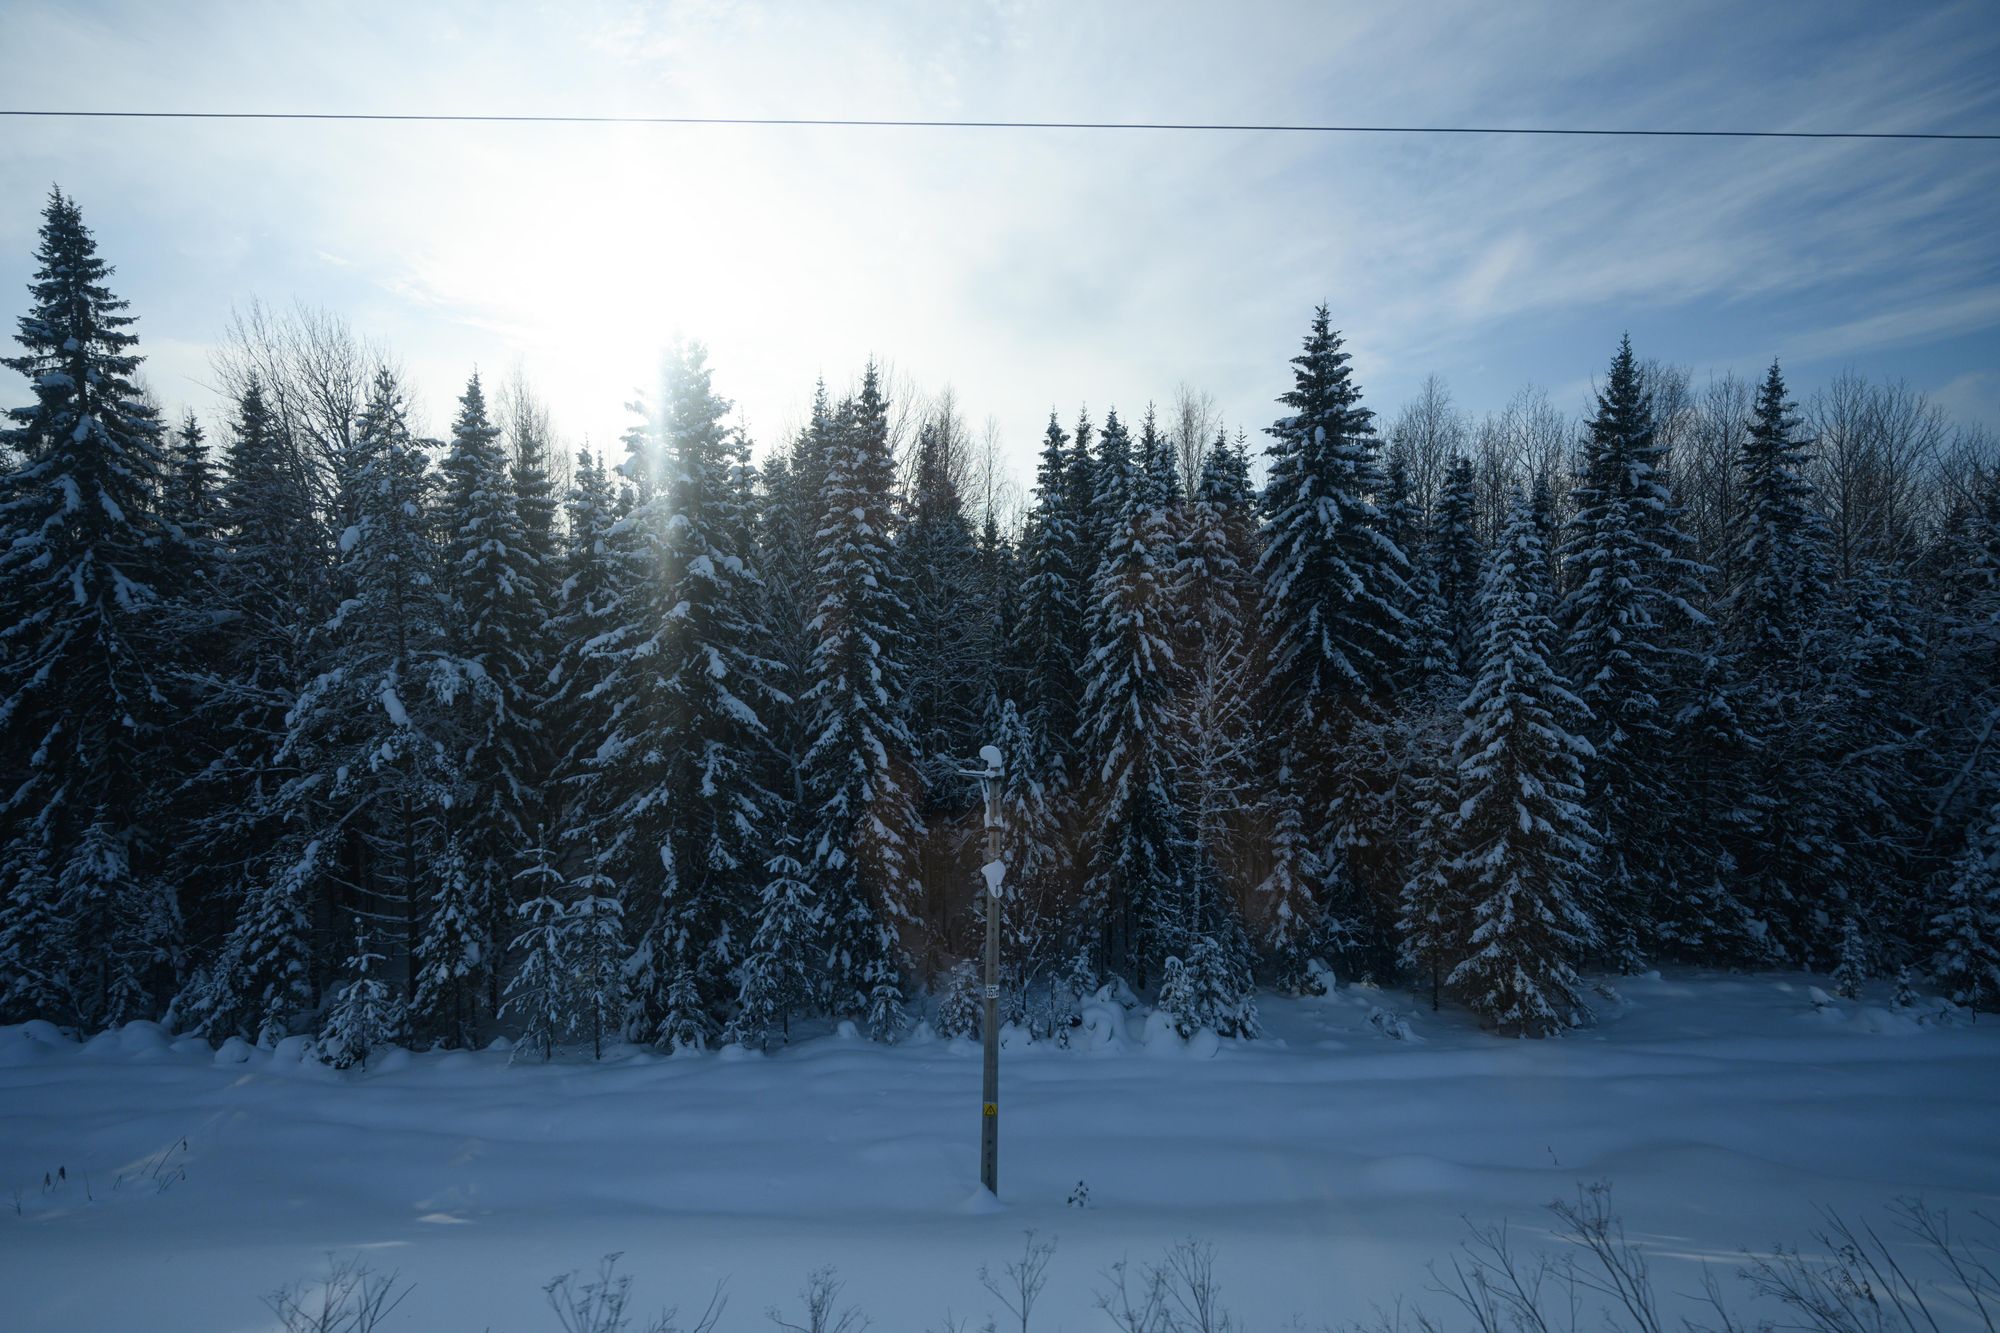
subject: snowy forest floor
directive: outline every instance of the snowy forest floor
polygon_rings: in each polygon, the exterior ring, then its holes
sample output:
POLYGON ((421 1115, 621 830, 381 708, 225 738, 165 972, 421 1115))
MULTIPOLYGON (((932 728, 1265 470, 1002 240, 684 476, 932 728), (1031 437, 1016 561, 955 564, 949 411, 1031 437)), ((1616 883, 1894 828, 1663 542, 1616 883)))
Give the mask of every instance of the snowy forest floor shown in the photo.
POLYGON ((1027 1227, 1058 1242, 1036 1329, 1110 1328, 1091 1297, 1114 1260, 1150 1261, 1187 1236, 1212 1241, 1225 1301, 1251 1331, 1340 1324, 1401 1293, 1422 1296, 1426 1261, 1447 1256, 1472 1222, 1512 1221, 1529 1243, 1541 1240, 1546 1201, 1607 1180, 1631 1234, 1649 1248, 1662 1292, 1694 1292, 1705 1259, 1730 1287, 1742 1249, 1809 1240, 1818 1204, 1873 1218, 1895 1197, 1914 1194, 1961 1214, 2000 1203, 2000 1021, 1937 1027, 1887 1008, 1887 990, 1816 1009, 1804 975, 1677 972, 1615 981, 1624 1003, 1601 1002, 1597 1028, 1546 1042, 1501 1041, 1406 994, 1350 986, 1322 1000, 1263 999, 1265 1038, 1208 1052, 1143 1039, 1143 1015, 1132 1016, 1130 1040, 1096 1051, 1013 1046, 1002 1055, 1001 1205, 976 1206, 978 1045, 924 1040, 888 1048, 828 1033, 768 1058, 729 1052, 670 1059, 624 1048, 602 1063, 511 1064, 506 1053, 390 1054, 365 1072, 342 1073, 238 1045, 219 1054, 141 1023, 76 1046, 45 1025, 0 1028, 0 1327, 12 1330, 249 1330, 273 1327, 259 1297, 354 1251, 415 1287, 388 1330, 553 1330, 541 1286, 617 1250, 643 1310, 700 1308, 716 1281, 728 1282, 723 1331, 767 1328, 766 1307, 793 1309, 807 1270, 830 1264, 877 1329, 918 1333, 952 1309, 978 1327, 997 1306, 975 1274, 1019 1255, 1027 1227), (1412 1040, 1389 1040, 1369 1018, 1378 1005, 1406 1018, 1412 1040), (1067 1203, 1081 1180, 1089 1206, 1067 1203))

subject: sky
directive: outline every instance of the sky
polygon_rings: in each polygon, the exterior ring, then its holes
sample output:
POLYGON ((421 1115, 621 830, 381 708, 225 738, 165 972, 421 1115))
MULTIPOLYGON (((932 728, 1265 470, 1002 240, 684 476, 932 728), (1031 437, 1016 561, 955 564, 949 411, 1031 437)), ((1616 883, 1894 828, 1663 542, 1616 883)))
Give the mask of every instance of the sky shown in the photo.
MULTIPOLYGON (((1367 403, 1387 417, 1435 373, 1470 414, 1495 410, 1531 382, 1578 412, 1624 331, 1642 354, 1710 374, 1757 374, 1777 356, 1801 393, 1850 368, 1924 389, 1961 421, 2000 426, 2000 144, 1156 133, 1087 131, 10 120, 0 157, 0 315, 23 309, 40 207, 53 183, 77 199, 134 310, 153 391, 169 406, 216 414, 209 357, 233 310, 255 300, 327 307, 391 350, 414 381, 424 421, 441 432, 468 373, 523 375, 549 403, 564 438, 611 449, 676 336, 706 342, 719 389, 761 445, 797 428, 819 376, 842 388, 872 354, 925 392, 950 384, 975 426, 991 416, 1016 474, 1026 476, 1047 414, 1167 404, 1180 383, 1210 392, 1232 427, 1268 425, 1314 305, 1325 301, 1346 338, 1367 403)), ((1803 5, 876 3, 51 4, 13 0, 0 8, 6 108, 601 114, 2000 131, 2000 4, 1803 5)))

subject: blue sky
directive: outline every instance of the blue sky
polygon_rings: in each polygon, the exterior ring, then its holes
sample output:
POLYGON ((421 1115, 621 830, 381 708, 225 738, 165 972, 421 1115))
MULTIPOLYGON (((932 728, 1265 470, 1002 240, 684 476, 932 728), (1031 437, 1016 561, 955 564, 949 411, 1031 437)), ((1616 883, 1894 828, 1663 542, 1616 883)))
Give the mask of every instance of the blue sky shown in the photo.
MULTIPOLYGON (((1531 381, 1576 410, 1623 330, 1643 354, 1709 373, 1758 371, 1777 355, 1804 392, 1848 366, 1922 387, 1962 420, 2000 426, 2000 145, 992 132, 15 121, 0 150, 0 287, 20 308, 40 203, 51 181, 77 196, 138 315, 152 383, 166 403, 209 411, 207 356, 235 304, 299 300, 337 310, 400 357, 437 429, 470 368, 527 374, 569 438, 611 444, 628 420, 622 409, 677 333, 708 341, 719 384, 763 442, 798 422, 818 374, 843 384, 872 351, 925 389, 950 383, 976 423, 991 414, 1022 472, 1049 407, 1136 410, 1185 382, 1212 392, 1231 423, 1262 427, 1313 304, 1324 299, 1346 333, 1368 401, 1386 415, 1435 372, 1469 412, 1495 410, 1531 381)), ((16 0, 0 10, 9 107, 429 111, 2000 130, 2000 7, 1991 3, 1221 5, 1040 4, 78 5, 16 0)))

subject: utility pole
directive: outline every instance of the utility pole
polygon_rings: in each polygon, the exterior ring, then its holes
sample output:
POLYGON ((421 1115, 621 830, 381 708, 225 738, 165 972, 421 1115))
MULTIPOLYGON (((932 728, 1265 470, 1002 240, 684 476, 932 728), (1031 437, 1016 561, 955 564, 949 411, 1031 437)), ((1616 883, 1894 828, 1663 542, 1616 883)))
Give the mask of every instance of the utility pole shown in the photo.
POLYGON ((1005 869, 1001 845, 1000 783, 1004 773, 1003 757, 997 746, 982 746, 980 756, 985 768, 961 772, 962 776, 979 778, 983 790, 987 861, 982 868, 986 896, 984 906, 983 1068, 980 1169, 982 1186, 997 1197, 999 1025, 998 1021, 1001 893, 1005 869))

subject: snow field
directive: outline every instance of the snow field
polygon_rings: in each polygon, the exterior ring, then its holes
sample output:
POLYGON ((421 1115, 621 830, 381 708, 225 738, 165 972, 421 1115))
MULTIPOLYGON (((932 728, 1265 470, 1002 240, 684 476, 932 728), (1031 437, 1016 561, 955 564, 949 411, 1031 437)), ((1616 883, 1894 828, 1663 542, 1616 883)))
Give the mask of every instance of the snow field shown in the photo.
POLYGON ((2000 1200, 2000 1024, 1937 1025, 1889 1008, 1886 986, 1863 1002, 1818 1005, 1801 975, 1680 973, 1619 980, 1594 1029, 1545 1042, 1500 1041, 1403 993, 1351 986, 1319 1000, 1262 999, 1265 1040, 1182 1043, 1140 1011, 1094 1007, 1091 1040, 1070 1051, 1010 1041, 1002 1062, 1001 1205, 977 1202, 978 1046, 919 1037, 894 1048, 825 1032, 770 1058, 734 1050, 671 1059, 624 1047, 602 1063, 513 1064, 504 1051, 380 1055, 364 1073, 301 1062, 299 1042, 268 1051, 173 1038, 143 1022, 75 1044, 43 1023, 0 1029, 0 1328, 11 1330, 254 1330, 272 1327, 259 1296, 356 1251, 415 1285, 389 1329, 551 1329, 541 1285, 616 1250, 644 1309, 699 1307, 718 1280, 732 1296, 722 1329, 764 1329, 766 1306, 794 1308, 806 1272, 830 1263, 879 1330, 926 1330, 949 1309, 979 1325, 996 1306, 975 1275, 1019 1254, 1025 1228, 1058 1242, 1036 1328, 1109 1328, 1091 1302, 1104 1268, 1122 1257, 1145 1262, 1187 1236, 1213 1242, 1226 1304, 1253 1330, 1339 1322, 1423 1286, 1425 1264, 1458 1243, 1464 1223, 1509 1220, 1532 1242, 1544 1224, 1538 1206, 1584 1182, 1609 1180, 1630 1232, 1650 1248, 1663 1293, 1694 1291, 1703 1259, 1733 1270, 1739 1250, 1806 1240, 1818 1203, 1864 1214, 1911 1193, 1959 1213, 2000 1200), (1066 1203, 1081 1180, 1090 1206, 1066 1203))

